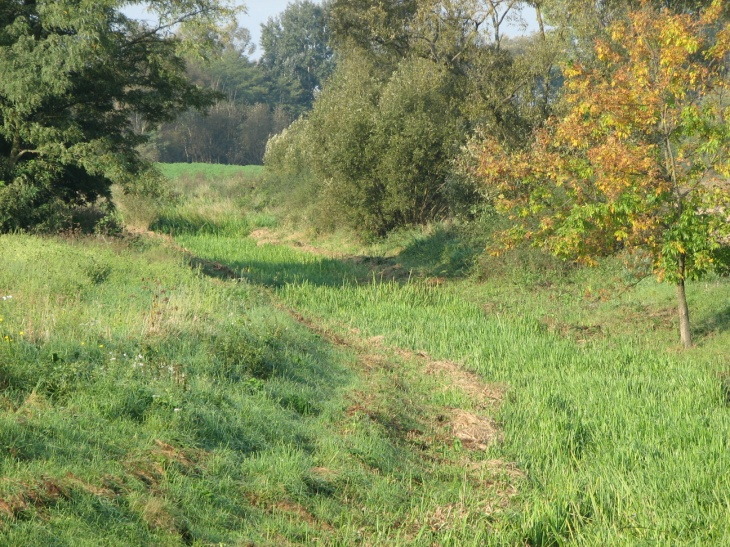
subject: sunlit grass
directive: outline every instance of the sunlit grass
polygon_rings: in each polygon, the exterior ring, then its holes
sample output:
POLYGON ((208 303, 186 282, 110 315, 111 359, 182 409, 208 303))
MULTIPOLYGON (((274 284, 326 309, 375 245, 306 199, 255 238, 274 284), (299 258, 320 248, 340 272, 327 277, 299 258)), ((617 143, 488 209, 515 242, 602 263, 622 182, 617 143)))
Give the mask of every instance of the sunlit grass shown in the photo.
MULTIPOLYGON (((365 283, 353 263, 313 256, 282 246, 260 246, 231 238, 200 235, 180 238, 196 254, 236 266, 247 278, 275 289, 285 304, 342 336, 355 331, 361 338, 382 337, 387 345, 427 352, 435 358, 456 360, 487 379, 510 387, 497 417, 504 427, 504 443, 491 448, 490 457, 517 462, 528 478, 509 517, 490 522, 482 542, 500 544, 628 544, 646 543, 723 544, 730 541, 730 454, 727 450, 730 415, 721 376, 730 366, 725 349, 728 333, 725 302, 730 291, 726 279, 689 287, 699 346, 688 352, 677 351, 672 288, 646 279, 633 288, 619 260, 595 270, 560 269, 547 261, 536 271, 506 269, 481 281, 477 275, 465 276, 457 270, 445 270, 446 284, 433 286, 421 281, 380 283, 377 278, 365 283)), ((400 238, 405 243, 390 256, 416 269, 458 242, 426 234, 400 238)), ((452 530, 440 538, 458 543, 466 537, 452 530)), ((390 255, 387 249, 374 250, 382 256, 390 255)))
POLYGON ((157 166, 163 174, 177 184, 186 180, 197 180, 201 177, 207 179, 224 179, 260 176, 263 172, 264 167, 253 165, 245 166, 216 164, 194 163, 162 163, 157 166))
MULTIPOLYGON (((419 362, 383 351, 360 362, 354 351, 331 345, 273 305, 270 295, 246 281, 209 278, 189 265, 191 259, 158 241, 135 236, 120 241, 47 239, 15 235, 0 237, 4 267, 0 274, 0 333, 9 340, 0 340, 0 465, 4 478, 0 486, 0 543, 11 545, 44 544, 98 545, 261 544, 431 543, 450 536, 458 544, 475 544, 488 533, 478 516, 487 507, 500 514, 507 504, 504 492, 520 481, 479 466, 465 475, 462 463, 482 460, 481 452, 471 456, 451 441, 447 422, 442 424, 438 378, 422 374, 419 362)), ((259 284, 276 284, 276 272, 289 270, 291 259, 283 249, 277 263, 275 247, 251 245, 248 250, 273 255, 272 271, 249 276, 259 284)), ((334 280, 348 269, 323 266, 322 279, 334 280)), ((197 237, 216 242, 222 237, 211 233, 197 237)))
POLYGON ((530 254, 494 261, 480 257, 477 242, 454 224, 402 232, 369 247, 343 239, 316 243, 329 249, 384 258, 383 269, 397 264, 406 274, 387 282, 368 261, 321 257, 286 245, 260 244, 246 236, 259 227, 277 228, 279 222, 269 211, 248 209, 252 190, 234 176, 178 179, 176 203, 153 207, 150 222, 192 253, 182 253, 156 240, 132 235, 118 241, 45 239, 20 235, 0 236, 0 448, 0 544, 149 545, 210 544, 300 545, 543 545, 730 544, 730 412, 727 387, 730 286, 724 278, 688 287, 698 347, 688 352, 677 351, 672 288, 645 279, 632 289, 619 260, 592 271, 570 268, 530 254), (457 408, 496 417, 502 437, 485 452, 466 450, 450 431, 448 415, 457 408), (424 373, 429 362, 454 361, 507 393, 499 406, 474 399, 443 376, 424 373), (224 274, 207 278, 202 259, 227 266, 224 274))

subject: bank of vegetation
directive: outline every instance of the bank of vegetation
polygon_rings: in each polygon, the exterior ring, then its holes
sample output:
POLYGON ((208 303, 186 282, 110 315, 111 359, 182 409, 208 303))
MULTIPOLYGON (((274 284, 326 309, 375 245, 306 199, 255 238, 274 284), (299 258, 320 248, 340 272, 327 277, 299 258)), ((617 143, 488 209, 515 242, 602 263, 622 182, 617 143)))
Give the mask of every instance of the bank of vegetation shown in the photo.
POLYGON ((646 278, 637 285, 620 261, 604 263, 597 269, 576 269, 527 251, 499 260, 481 256, 478 241, 448 223, 398 232, 370 247, 341 238, 293 236, 285 222, 260 201, 261 173, 251 169, 235 174, 192 166, 173 185, 184 196, 174 205, 153 204, 143 217, 120 206, 137 232, 121 238, 3 235, 2 316, 3 472, 0 536, 9 544, 39 542, 131 544, 252 543, 258 545, 363 543, 481 545, 666 542, 723 544, 727 538, 728 335, 726 280, 714 277, 689 295, 698 323, 696 348, 678 351, 671 288, 646 278), (141 232, 150 226, 167 238, 141 232))
POLYGON ((514 545, 678 543, 728 544, 730 363, 728 357, 730 154, 727 6, 721 1, 503 2, 488 0, 298 1, 263 27, 261 61, 251 61, 250 41, 227 2, 149 2, 154 20, 144 23, 123 16, 123 2, 81 5, 69 2, 0 2, 0 276, 0 541, 9 544, 322 544, 514 545), (517 38, 508 25, 531 13, 539 31, 517 38))

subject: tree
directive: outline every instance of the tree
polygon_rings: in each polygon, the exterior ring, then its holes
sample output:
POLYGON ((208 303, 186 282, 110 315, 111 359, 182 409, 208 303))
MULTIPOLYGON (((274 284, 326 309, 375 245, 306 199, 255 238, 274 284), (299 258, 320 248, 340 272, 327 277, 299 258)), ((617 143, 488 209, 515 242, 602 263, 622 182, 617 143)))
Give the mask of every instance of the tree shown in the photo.
POLYGON ((291 173, 291 167, 278 162, 306 165, 303 181, 321 180, 310 193, 326 217, 349 225, 364 236, 381 236, 397 227, 441 220, 456 210, 465 211, 464 201, 475 196, 469 180, 453 176, 453 162, 471 130, 480 125, 510 141, 522 142, 545 108, 535 108, 536 101, 532 89, 536 71, 525 70, 524 63, 515 63, 511 51, 502 47, 503 25, 510 17, 519 15, 517 0, 386 0, 374 3, 357 0, 333 0, 330 19, 339 62, 334 73, 320 93, 309 116, 292 131, 272 142, 265 162, 278 173, 291 173), (307 148, 294 154, 286 150, 293 146, 307 148))
POLYGON ((234 164, 262 164, 267 139, 282 130, 290 121, 290 116, 272 98, 279 95, 274 90, 274 83, 263 67, 249 58, 253 50, 249 31, 234 24, 210 34, 211 41, 216 45, 215 54, 205 61, 186 55, 187 76, 195 85, 220 93, 221 100, 205 111, 190 110, 172 122, 165 124, 155 133, 152 140, 154 145, 146 150, 147 155, 159 161, 172 162, 200 162, 234 164))
POLYGON ((645 2, 625 20, 611 24, 607 38, 596 42, 597 67, 591 69, 576 63, 565 68, 566 117, 552 120, 535 133, 531 148, 508 151, 493 138, 477 144, 478 171, 498 208, 514 220, 514 226, 503 235, 505 246, 527 240, 559 256, 589 262, 622 248, 639 249, 651 255, 655 275, 676 285, 682 344, 689 348, 691 340, 685 281, 727 266, 727 237, 729 230, 730 185, 725 177, 730 176, 730 102, 726 58, 730 50, 730 28, 721 22, 723 3, 717 0, 699 15, 675 14, 667 10, 658 10, 645 2))
POLYGON ((0 0, 0 231, 29 228, 42 222, 65 204, 92 204, 100 197, 109 197, 111 184, 120 183, 130 190, 147 168, 135 148, 146 141, 146 136, 133 131, 133 118, 150 129, 190 107, 203 108, 213 103, 217 94, 191 85, 186 76, 183 52, 204 51, 206 40, 185 43, 172 32, 182 25, 200 30, 217 25, 234 16, 236 12, 226 0, 153 0, 146 3, 150 12, 158 17, 152 25, 127 18, 120 10, 131 2, 123 0, 0 0))
POLYGON ((408 23, 414 18, 417 12, 419 0, 385 0, 375 3, 370 0, 332 0, 331 13, 332 39, 338 51, 346 51, 355 48, 378 57, 381 64, 387 59, 393 64, 407 55, 410 51, 411 37, 408 23))
POLYGON ((334 68, 334 53, 329 44, 330 34, 326 17, 329 6, 328 1, 320 6, 309 0, 297 0, 289 5, 277 18, 270 18, 267 23, 262 25, 261 34, 261 44, 263 51, 260 63, 271 76, 275 83, 273 91, 278 91, 281 95, 279 103, 296 105, 292 113, 296 115, 311 108, 315 92, 332 72, 334 68))

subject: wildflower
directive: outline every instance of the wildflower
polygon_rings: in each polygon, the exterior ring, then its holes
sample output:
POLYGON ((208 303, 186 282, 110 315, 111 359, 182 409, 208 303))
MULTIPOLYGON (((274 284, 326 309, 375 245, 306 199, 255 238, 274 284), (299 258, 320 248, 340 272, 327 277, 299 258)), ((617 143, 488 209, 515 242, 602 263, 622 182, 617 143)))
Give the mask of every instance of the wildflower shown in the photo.
POLYGON ((24 331, 20 331, 19 334, 20 336, 24 336, 25 335, 24 331))
POLYGON ((3 296, 2 299, 3 301, 8 300, 13 298, 12 295, 5 295, 7 296, 3 296))
POLYGON ((103 348, 105 346, 103 344, 99 344, 99 348, 103 348))
POLYGON ((174 407, 174 412, 180 412, 182 409, 178 407, 176 407, 175 409, 174 407))
POLYGON ((85 342, 81 342, 81 346, 85 346, 85 342))

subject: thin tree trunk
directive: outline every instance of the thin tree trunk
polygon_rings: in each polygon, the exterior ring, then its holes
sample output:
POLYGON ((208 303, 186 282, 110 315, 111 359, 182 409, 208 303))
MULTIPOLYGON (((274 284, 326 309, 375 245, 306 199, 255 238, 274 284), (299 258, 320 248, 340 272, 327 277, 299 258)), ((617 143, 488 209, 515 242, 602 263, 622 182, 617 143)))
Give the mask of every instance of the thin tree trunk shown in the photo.
POLYGON ((534 6, 536 18, 539 26, 539 31, 543 42, 547 41, 546 40, 546 36, 542 14, 540 4, 540 2, 534 2, 534 6))
POLYGON ((680 327, 680 337, 684 348, 689 348, 692 346, 692 342, 690 328, 689 313, 685 288, 685 256, 682 254, 679 259, 679 270, 680 278, 676 286, 680 327))
POLYGON ((16 132, 14 136, 11 150, 8 161, 9 171, 12 172, 16 165, 22 154, 20 149, 21 145, 20 135, 16 132))

